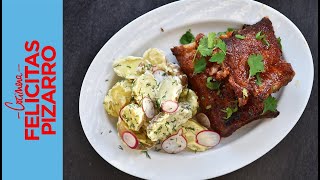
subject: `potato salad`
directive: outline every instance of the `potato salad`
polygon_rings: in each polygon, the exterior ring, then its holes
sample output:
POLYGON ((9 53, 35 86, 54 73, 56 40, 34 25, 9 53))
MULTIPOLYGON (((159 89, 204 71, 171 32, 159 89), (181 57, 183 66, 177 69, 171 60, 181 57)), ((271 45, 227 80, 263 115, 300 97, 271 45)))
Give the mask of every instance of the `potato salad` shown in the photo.
POLYGON ((113 68, 116 74, 123 79, 116 83, 108 92, 104 100, 104 108, 109 115, 118 118, 117 127, 118 133, 121 139, 129 148, 137 150, 147 150, 157 145, 161 146, 161 150, 168 153, 177 153, 187 149, 198 152, 206 150, 216 145, 220 141, 220 136, 207 128, 211 128, 206 124, 210 123, 207 117, 197 113, 199 107, 198 98, 195 92, 188 88, 188 82, 187 77, 180 69, 178 65, 167 61, 164 52, 155 48, 150 48, 140 57, 129 56, 117 59, 113 64, 113 68))

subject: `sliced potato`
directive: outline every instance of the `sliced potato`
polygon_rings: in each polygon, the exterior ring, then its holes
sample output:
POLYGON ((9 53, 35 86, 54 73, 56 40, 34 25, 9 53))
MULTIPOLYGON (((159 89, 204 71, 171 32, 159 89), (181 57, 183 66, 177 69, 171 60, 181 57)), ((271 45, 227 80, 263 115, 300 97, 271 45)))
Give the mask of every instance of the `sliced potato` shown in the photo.
POLYGON ((167 61, 165 55, 165 53, 163 51, 156 48, 151 48, 146 51, 145 51, 143 55, 143 59, 147 60, 148 61, 153 65, 159 68, 159 69, 166 70, 167 65, 166 67, 167 61))
POLYGON ((139 144, 136 149, 139 150, 145 150, 150 148, 154 146, 154 142, 151 141, 147 136, 146 131, 142 129, 139 131, 134 131, 130 130, 126 123, 119 118, 117 124, 117 128, 120 138, 122 139, 121 135, 126 131, 128 131, 136 135, 137 138, 139 142, 139 144))
POLYGON ((110 89, 105 97, 104 102, 104 107, 107 113, 111 115, 112 116, 117 117, 119 116, 119 112, 121 109, 121 108, 130 103, 132 96, 132 82, 128 80, 125 80, 118 82, 110 89))
POLYGON ((174 76, 178 76, 182 74, 184 73, 182 72, 180 66, 178 64, 174 64, 170 62, 168 62, 167 65, 167 70, 168 74, 174 76))
POLYGON ((179 98, 179 102, 186 102, 190 104, 191 105, 192 113, 193 117, 197 112, 197 110, 199 106, 198 99, 198 97, 194 91, 190 89, 186 88, 184 88, 179 98))
POLYGON ((207 150, 208 148, 197 143, 196 140, 196 135, 201 131, 206 130, 208 129, 202 126, 194 120, 193 119, 189 119, 188 121, 181 125, 181 126, 183 129, 184 136, 186 137, 187 141, 187 147, 192 150, 198 152, 207 150))
POLYGON ((178 108, 175 112, 170 114, 162 112, 160 113, 155 117, 154 117, 150 123, 147 128, 147 136, 153 141, 163 140, 165 138, 170 135, 177 130, 180 126, 182 124, 192 117, 192 113, 190 105, 186 103, 179 103, 179 107, 178 108))
POLYGON ((180 95, 182 91, 183 87, 181 84, 181 80, 176 76, 168 76, 160 83, 159 88, 158 95, 157 93, 158 102, 161 106, 162 102, 164 102, 169 100, 172 101, 178 101, 180 95))
POLYGON ((147 72, 140 76, 134 81, 132 90, 134 98, 137 102, 138 103, 140 104, 142 99, 145 97, 149 97, 152 101, 155 101, 156 96, 157 92, 157 82, 151 73, 147 72))
POLYGON ((129 57, 120 58, 114 61, 113 66, 115 73, 119 76, 128 79, 135 79, 144 72, 144 67, 147 63, 144 59, 140 57, 128 56, 129 57))
POLYGON ((143 107, 140 107, 136 104, 131 103, 122 108, 120 115, 121 119, 128 125, 129 129, 136 131, 140 131, 139 130, 146 120, 145 114, 142 108, 143 107))

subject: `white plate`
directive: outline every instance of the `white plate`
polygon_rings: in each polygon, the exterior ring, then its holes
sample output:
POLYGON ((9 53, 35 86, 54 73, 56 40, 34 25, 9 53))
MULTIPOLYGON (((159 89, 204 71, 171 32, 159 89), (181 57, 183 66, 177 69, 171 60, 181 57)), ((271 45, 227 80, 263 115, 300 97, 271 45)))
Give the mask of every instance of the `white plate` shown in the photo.
POLYGON ((202 179, 216 177, 236 170, 254 161, 269 151, 285 137, 298 121, 306 106, 311 92, 313 79, 313 60, 307 42, 299 30, 292 22, 279 12, 261 3, 250 1, 228 0, 224 1, 218 0, 186 0, 172 3, 156 9, 131 22, 112 37, 103 47, 96 56, 89 68, 83 82, 81 90, 79 108, 82 126, 89 141, 100 156, 117 168, 129 174, 139 177, 149 179, 202 179), (279 99, 278 108, 280 115, 276 118, 256 121, 240 129, 230 137, 223 139, 217 147, 202 153, 185 152, 174 155, 150 151, 151 159, 146 158, 145 154, 130 150, 123 145, 116 133, 116 119, 108 117, 103 108, 103 100, 107 90, 115 84, 116 76, 112 69, 112 63, 116 58, 129 55, 140 56, 147 48, 154 47, 164 50, 170 60, 175 61, 175 57, 171 53, 170 48, 179 44, 179 39, 184 32, 190 28, 194 34, 201 32, 207 33, 211 31, 224 31, 228 27, 239 27, 243 24, 252 24, 257 22, 267 15, 271 20, 277 36, 281 37, 285 59, 292 64, 296 74, 292 82, 281 90, 278 94, 279 99), (118 149, 120 144, 125 150, 118 149), (163 28, 164 32, 159 31, 163 28))

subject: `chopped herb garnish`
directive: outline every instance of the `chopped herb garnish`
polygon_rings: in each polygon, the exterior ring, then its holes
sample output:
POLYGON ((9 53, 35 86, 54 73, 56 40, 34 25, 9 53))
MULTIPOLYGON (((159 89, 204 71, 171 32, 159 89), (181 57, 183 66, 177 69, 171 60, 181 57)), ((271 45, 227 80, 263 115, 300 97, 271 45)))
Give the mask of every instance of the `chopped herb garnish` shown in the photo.
POLYGON ((227 28, 227 32, 230 32, 234 31, 234 28, 227 28))
POLYGON ((282 50, 281 38, 279 37, 278 36, 277 41, 279 45, 281 50, 282 50))
POLYGON ((263 110, 262 114, 266 113, 268 111, 276 112, 277 105, 278 101, 277 99, 271 96, 268 97, 268 98, 263 101, 264 106, 264 110, 263 110))
POLYGON ((259 54, 252 54, 254 55, 250 55, 248 59, 248 64, 250 68, 250 72, 249 72, 250 74, 249 75, 250 77, 255 75, 260 72, 263 72, 264 70, 264 64, 262 60, 263 60, 263 56, 259 54))
POLYGON ((195 74, 203 72, 205 70, 206 66, 207 63, 205 58, 203 56, 201 59, 196 61, 194 67, 194 72, 195 74))
POLYGON ((208 77, 207 79, 206 86, 211 90, 215 90, 219 89, 220 85, 220 82, 216 81, 213 81, 212 83, 213 78, 212 77, 208 77))
POLYGON ((234 36, 238 39, 242 39, 241 40, 245 39, 245 36, 238 34, 237 34, 234 36))
POLYGON ((234 108, 227 107, 225 110, 220 110, 226 113, 226 117, 223 119, 229 119, 232 115, 234 113, 238 111, 238 107, 237 106, 234 108))
POLYGON ((185 127, 186 130, 190 130, 194 131, 196 130, 192 127, 185 127))
POLYGON ((113 67, 115 68, 121 66, 121 64, 118 64, 113 67))
POLYGON ((151 159, 150 154, 149 156, 148 151, 144 150, 140 152, 145 153, 147 158, 151 159))
POLYGON ((265 33, 264 35, 260 30, 256 35, 256 39, 259 40, 260 40, 266 45, 267 45, 268 48, 270 44, 269 43, 266 39, 265 33))
POLYGON ((185 34, 184 33, 180 39, 180 43, 183 44, 188 44, 192 42, 194 42, 195 38, 193 34, 192 35, 190 28, 185 34))
POLYGON ((266 45, 267 45, 268 48, 270 45, 268 41, 264 38, 263 40, 262 38, 262 42, 266 45))
POLYGON ((260 76, 260 73, 257 73, 256 76, 256 84, 259 86, 261 86, 262 82, 262 80, 260 76))
POLYGON ((123 150, 122 146, 120 145, 117 147, 121 150, 123 150))
POLYGON ((211 57, 209 61, 212 62, 217 62, 218 64, 222 64, 222 63, 224 60, 226 55, 222 52, 218 52, 216 53, 211 57))
POLYGON ((125 66, 127 67, 131 69, 131 66, 125 66))
POLYGON ((265 35, 261 33, 263 32, 259 31, 256 35, 256 39, 259 40, 263 40, 261 39, 265 38, 265 35))
POLYGON ((226 34, 226 32, 218 32, 217 35, 219 37, 226 34))

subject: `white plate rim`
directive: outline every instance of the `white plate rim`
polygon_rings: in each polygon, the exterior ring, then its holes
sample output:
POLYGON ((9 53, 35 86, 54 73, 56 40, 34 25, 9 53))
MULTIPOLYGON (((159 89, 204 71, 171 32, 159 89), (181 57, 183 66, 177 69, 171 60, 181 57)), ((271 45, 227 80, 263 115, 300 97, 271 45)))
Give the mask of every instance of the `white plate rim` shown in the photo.
MULTIPOLYGON (((204 178, 208 178, 217 177, 236 170, 241 168, 251 163, 257 159, 261 157, 272 149, 287 135, 297 122, 301 116, 306 106, 311 93, 312 88, 312 84, 314 76, 314 70, 311 52, 309 47, 305 39, 299 29, 287 18, 279 12, 272 8, 268 6, 258 2, 241 0, 236 2, 244 2, 248 3, 249 2, 254 4, 258 6, 263 6, 277 15, 280 16, 288 21, 293 29, 296 31, 305 43, 307 47, 308 51, 307 55, 310 57, 305 58, 311 60, 310 65, 313 68, 310 68, 309 77, 308 77, 311 82, 311 86, 308 88, 306 93, 307 95, 303 104, 303 108, 296 114, 300 114, 298 118, 282 135, 283 137, 279 138, 276 142, 269 146, 268 150, 264 151, 264 153, 261 153, 254 158, 247 162, 236 168, 227 169, 218 173, 214 174, 209 174, 202 176, 198 177, 204 178)), ((157 13, 157 12, 175 5, 179 6, 186 2, 193 2, 196 0, 185 0, 183 1, 179 1, 168 4, 155 9, 139 17, 128 24, 120 30, 103 46, 94 59, 98 58, 97 57, 103 50, 107 44, 111 42, 116 38, 117 34, 121 34, 121 32, 129 30, 130 26, 140 19, 150 16, 157 13)), ((145 176, 139 172, 131 172, 130 170, 121 168, 122 167, 117 164, 109 161, 99 153, 86 133, 85 128, 84 131, 90 143, 99 155, 111 164, 120 170, 127 173, 138 177, 145 178, 150 178, 147 176, 145 176)), ((83 89, 84 84, 82 84, 80 95, 79 104, 79 112, 82 126, 83 126, 82 117, 81 119, 82 114, 81 109, 84 108, 80 106, 83 99, 84 94, 83 89)), ((94 62, 93 60, 89 67, 85 77, 83 82, 85 82, 87 75, 90 70, 90 68, 94 62)), ((229 1, 232 2, 232 0, 229 1)))

